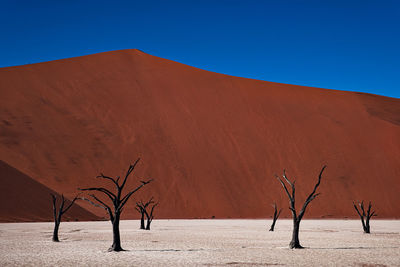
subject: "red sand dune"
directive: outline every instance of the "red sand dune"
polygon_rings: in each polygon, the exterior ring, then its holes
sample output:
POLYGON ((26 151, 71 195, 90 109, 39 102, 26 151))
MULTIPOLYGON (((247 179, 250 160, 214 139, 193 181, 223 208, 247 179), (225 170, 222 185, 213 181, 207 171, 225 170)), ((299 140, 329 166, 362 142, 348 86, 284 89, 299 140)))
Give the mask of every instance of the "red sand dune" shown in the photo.
MULTIPOLYGON (((3 222, 38 221, 49 221, 53 219, 52 211, 52 202, 50 194, 53 194, 57 196, 57 205, 62 197, 52 190, 29 177, 1 160, 0 161, 0 182, 2 190, 0 196, 0 221, 3 222)), ((95 220, 99 218, 81 207, 76 203, 64 214, 62 219, 65 221, 70 220, 95 220)), ((70 200, 67 200, 67 204, 69 204, 70 200)))
MULTIPOLYGON (((309 207, 305 218, 339 218, 356 216, 352 206, 352 200, 372 200, 380 218, 400 218, 400 100, 381 96, 282 84, 235 77, 210 72, 149 55, 137 50, 123 50, 43 63, 0 69, 0 158, 41 183, 58 192, 65 192, 72 198, 77 188, 103 183, 94 177, 101 172, 110 175, 123 175, 130 163, 140 156, 142 160, 128 185, 132 187, 139 184, 138 179, 151 177, 157 180, 135 196, 136 200, 153 196, 162 202, 156 211, 156 218, 260 218, 272 215, 271 203, 275 201, 284 209, 282 216, 289 216, 287 199, 274 174, 281 174, 285 167, 289 177, 297 181, 298 206, 311 191, 323 163, 328 165, 320 187, 321 195, 309 207)), ((137 218, 132 203, 125 210, 126 218, 137 218)), ((104 211, 89 207, 100 216, 104 211)), ((2 190, 19 190, 2 186, 2 190)))

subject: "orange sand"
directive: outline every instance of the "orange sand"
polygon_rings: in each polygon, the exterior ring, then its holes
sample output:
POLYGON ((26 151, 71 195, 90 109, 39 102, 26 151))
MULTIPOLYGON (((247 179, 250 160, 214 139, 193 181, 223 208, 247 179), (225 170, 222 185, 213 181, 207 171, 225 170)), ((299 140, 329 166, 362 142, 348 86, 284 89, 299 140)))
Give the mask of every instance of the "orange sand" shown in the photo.
MULTIPOLYGON (((328 165, 320 187, 321 196, 311 204, 306 214, 307 218, 339 218, 356 216, 352 206, 352 200, 372 200, 380 218, 400 218, 400 100, 380 96, 282 84, 235 77, 209 72, 146 54, 137 50, 123 50, 43 63, 0 69, 0 158, 35 180, 58 192, 64 192, 70 197, 76 194, 76 188, 102 183, 94 177, 100 172, 110 175, 123 175, 128 165, 139 156, 143 159, 137 167, 136 178, 129 182, 128 187, 137 186, 139 179, 151 177, 157 180, 139 193, 135 199, 154 197, 161 202, 155 214, 159 218, 259 218, 273 214, 269 204, 275 201, 283 208, 282 216, 288 218, 287 199, 274 174, 280 174, 285 167, 289 176, 297 181, 298 205, 312 189, 323 163, 328 165)), ((125 210, 125 218, 138 218, 132 202, 125 210)), ((103 210, 83 205, 103 217, 103 210)), ((6 188, 2 184, 2 190, 12 190, 17 195, 18 188, 6 188)))

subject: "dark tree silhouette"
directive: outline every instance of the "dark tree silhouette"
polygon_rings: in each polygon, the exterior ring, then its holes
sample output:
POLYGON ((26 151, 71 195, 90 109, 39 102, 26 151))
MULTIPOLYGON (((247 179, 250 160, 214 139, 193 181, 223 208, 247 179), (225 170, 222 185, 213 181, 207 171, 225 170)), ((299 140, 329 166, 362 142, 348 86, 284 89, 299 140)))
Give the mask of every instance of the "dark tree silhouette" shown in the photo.
POLYGON ((57 211, 57 199, 56 195, 52 194, 51 194, 53 206, 53 210, 54 224, 55 222, 52 240, 55 242, 59 242, 58 234, 60 223, 61 223, 62 215, 67 212, 78 198, 78 196, 77 196, 73 199, 69 205, 65 206, 66 200, 62 194, 61 197, 61 201, 59 207, 57 211))
POLYGON ((141 229, 145 230, 145 217, 146 209, 150 204, 154 203, 153 198, 153 196, 150 200, 144 203, 143 201, 137 202, 136 201, 136 205, 135 209, 141 214, 140 226, 140 230, 141 229))
POLYGON ((360 217, 362 224, 364 232, 369 234, 370 232, 370 223, 369 223, 372 216, 377 216, 373 210, 371 213, 371 208, 372 206, 370 201, 369 203, 367 211, 366 213, 364 207, 364 203, 362 200, 361 204, 359 201, 358 204, 361 210, 361 212, 353 201, 353 205, 355 209, 360 217))
POLYGON ((279 217, 280 214, 282 210, 281 208, 278 213, 277 208, 277 206, 275 202, 272 206, 274 207, 274 210, 273 221, 269 231, 274 231, 274 229, 276 222, 279 217))
POLYGON ((289 199, 289 209, 291 210, 293 218, 293 230, 292 239, 289 245, 290 249, 297 248, 304 248, 300 245, 299 238, 299 229, 301 220, 305 213, 307 207, 311 201, 321 194, 315 192, 320 184, 322 174, 326 166, 323 166, 318 177, 318 180, 313 190, 307 198, 304 203, 298 215, 297 214, 295 206, 295 181, 292 182, 287 178, 285 170, 283 172, 283 177, 286 182, 290 185, 292 193, 290 193, 284 181, 276 175, 275 175, 283 187, 289 199))
POLYGON ((141 185, 140 185, 122 197, 122 192, 126 184, 128 178, 135 168, 140 159, 138 158, 135 163, 130 165, 124 179, 120 185, 119 181, 120 177, 113 178, 102 174, 96 177, 110 180, 116 187, 116 193, 114 193, 109 190, 105 188, 100 187, 96 187, 80 189, 78 190, 85 191, 97 191, 102 193, 111 200, 113 206, 108 205, 94 194, 89 195, 98 203, 96 203, 89 199, 81 198, 89 202, 93 205, 104 209, 108 212, 110 220, 112 224, 113 230, 113 242, 111 246, 108 251, 123 251, 120 240, 120 233, 119 229, 120 217, 124 206, 132 195, 144 186, 152 181, 152 179, 147 181, 141 181, 141 185))
POLYGON ((150 230, 150 226, 154 218, 153 212, 155 207, 160 203, 157 203, 159 202, 155 203, 152 207, 149 214, 146 209, 145 212, 147 220, 146 229, 146 230, 150 230))

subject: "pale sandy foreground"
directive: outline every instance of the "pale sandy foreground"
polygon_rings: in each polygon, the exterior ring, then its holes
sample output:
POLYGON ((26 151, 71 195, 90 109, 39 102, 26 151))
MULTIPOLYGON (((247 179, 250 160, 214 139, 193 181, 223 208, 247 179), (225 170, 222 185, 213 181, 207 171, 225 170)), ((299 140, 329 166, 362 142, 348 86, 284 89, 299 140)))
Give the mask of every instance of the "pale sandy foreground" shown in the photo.
POLYGON ((52 223, 8 223, 0 224, 0 266, 30 265, 35 266, 74 266, 78 265, 105 266, 113 265, 120 266, 246 266, 266 266, 270 265, 299 266, 400 266, 400 220, 372 220, 372 234, 363 234, 360 221, 356 220, 302 220, 300 242, 308 249, 298 250, 291 250, 287 248, 291 237, 291 220, 278 220, 275 232, 268 231, 270 220, 155 220, 151 231, 138 230, 139 221, 121 221, 122 247, 128 251, 107 253, 112 238, 110 222, 62 222, 60 232, 61 243, 51 242, 52 223))

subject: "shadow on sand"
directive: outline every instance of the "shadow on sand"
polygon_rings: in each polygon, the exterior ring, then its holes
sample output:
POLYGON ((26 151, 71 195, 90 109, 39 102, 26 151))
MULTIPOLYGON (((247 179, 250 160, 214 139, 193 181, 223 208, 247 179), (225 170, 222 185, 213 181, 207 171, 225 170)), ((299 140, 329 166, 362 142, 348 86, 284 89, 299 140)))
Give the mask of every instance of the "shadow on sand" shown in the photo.
POLYGON ((398 247, 337 247, 325 248, 305 247, 305 249, 323 250, 337 250, 360 249, 387 249, 400 248, 398 247))
POLYGON ((191 252, 200 251, 204 251, 204 249, 145 249, 143 250, 135 250, 138 251, 145 251, 150 252, 148 251, 155 252, 174 252, 187 251, 191 252))

